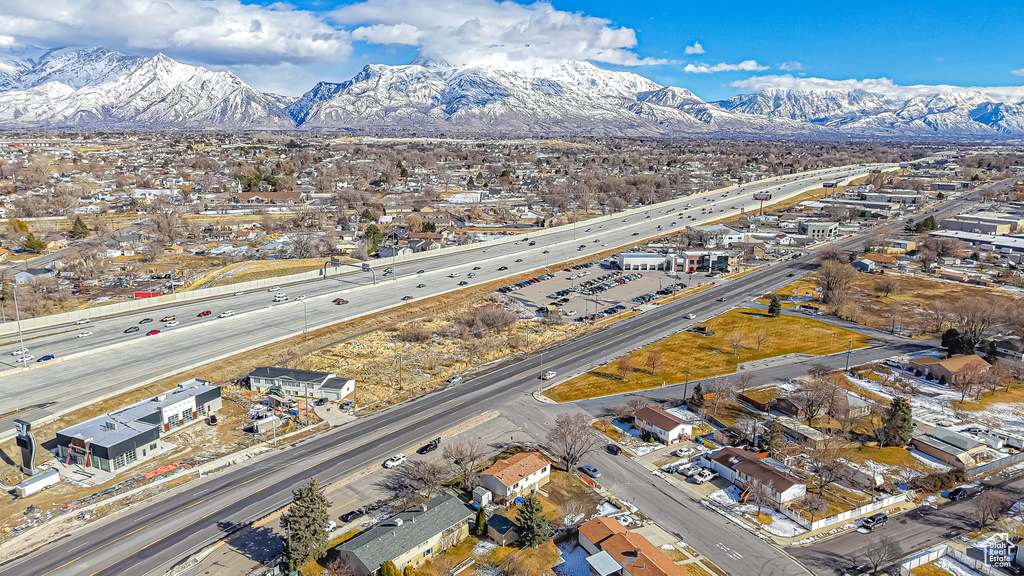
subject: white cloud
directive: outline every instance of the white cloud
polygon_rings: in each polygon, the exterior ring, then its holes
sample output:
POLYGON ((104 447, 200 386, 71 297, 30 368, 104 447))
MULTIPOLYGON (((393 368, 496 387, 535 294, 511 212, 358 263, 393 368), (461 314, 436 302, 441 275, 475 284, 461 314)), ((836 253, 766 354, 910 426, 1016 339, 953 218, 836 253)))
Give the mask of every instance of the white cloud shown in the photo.
POLYGON ((712 66, 704 64, 695 65, 689 63, 683 70, 688 73, 713 73, 727 71, 757 71, 766 70, 770 67, 760 65, 754 60, 748 60, 735 64, 720 63, 712 66))
POLYGON ((75 45, 104 47, 137 52, 164 51, 177 56, 193 57, 207 63, 267 63, 325 61, 344 60, 351 51, 348 32, 334 28, 312 13, 282 4, 275 4, 267 7, 243 4, 238 0, 177 0, 173 2, 149 0, 48 0, 44 2, 34 1, 4 2, 4 18, 0 19, 0 34, 13 34, 53 46, 75 45))
POLYGON ((509 0, 436 0, 428 3, 418 0, 368 0, 339 8, 331 13, 331 21, 343 28, 355 27, 352 31, 353 39, 371 43, 419 46, 425 56, 459 64, 501 61, 528 61, 542 59, 580 59, 629 66, 667 63, 664 59, 640 58, 632 50, 637 44, 635 32, 630 28, 615 27, 606 19, 558 10, 548 2, 540 1, 525 5, 509 0))
POLYGON ((889 78, 835 80, 811 77, 795 77, 791 74, 754 76, 747 79, 732 82, 730 85, 743 91, 756 91, 773 88, 800 90, 863 90, 895 98, 905 98, 942 93, 980 92, 996 98, 1005 97, 1024 97, 1024 86, 984 87, 967 87, 948 85, 899 85, 889 78))
POLYGON ((797 71, 802 69, 803 67, 802 63, 797 61, 792 61, 788 62, 785 62, 779 65, 779 68, 785 71, 797 71))
POLYGON ((1020 69, 1013 70, 1012 69, 1011 74, 1019 76, 1024 76, 1024 67, 1020 69))
POLYGON ((15 39, 13 36, 5 35, 0 35, 0 47, 6 47, 11 46, 15 43, 15 39))
POLYGON ((692 46, 685 46, 685 54, 704 54, 705 52, 704 48, 699 42, 695 42, 692 46))

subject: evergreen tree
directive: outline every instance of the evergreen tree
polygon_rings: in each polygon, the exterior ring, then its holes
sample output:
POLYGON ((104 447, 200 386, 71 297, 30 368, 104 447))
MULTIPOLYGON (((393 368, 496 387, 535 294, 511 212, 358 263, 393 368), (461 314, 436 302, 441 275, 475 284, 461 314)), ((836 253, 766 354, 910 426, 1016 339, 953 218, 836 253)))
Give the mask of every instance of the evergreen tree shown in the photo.
POLYGON ((85 238, 89 235, 90 231, 86 224, 82 220, 80 216, 76 216, 72 228, 71 232, 71 236, 75 239, 81 239, 85 238))
POLYGON ((694 388, 693 393, 687 404, 696 410, 703 406, 704 400, 701 384, 697 383, 694 388))
POLYGON ((414 566, 410 564, 405 566, 402 572, 404 576, 414 576, 415 570, 414 566))
POLYGON ((383 234, 375 224, 371 224, 365 229, 364 236, 372 242, 372 249, 368 251, 371 253, 375 252, 377 248, 383 240, 383 234))
POLYGON ((29 230, 27 224, 23 221, 13 217, 10 217, 8 220, 10 226, 14 232, 28 232, 29 230))
POLYGON ((381 565, 380 576, 403 576, 402 572, 396 566, 393 561, 386 561, 381 565))
POLYGON ((774 419, 769 426, 767 432, 762 438, 762 446, 765 451, 771 457, 775 458, 786 442, 785 430, 782 424, 774 419))
POLYGON ((892 399, 884 418, 881 433, 881 439, 883 444, 891 446, 905 446, 910 442, 913 425, 912 420, 912 408, 905 398, 896 397, 892 399))
POLYGON ((531 547, 536 547, 548 539, 549 531, 547 518, 543 514, 543 507, 541 501, 534 494, 525 498, 523 505, 518 508, 519 537, 524 546, 531 547))
POLYGON ((777 295, 773 295, 770 302, 768 309, 768 314, 773 317, 779 317, 781 313, 782 306, 781 305, 781 298, 777 295))
POLYGON ((309 483, 293 492, 293 501, 287 512, 281 516, 281 526, 286 535, 283 539, 284 550, 292 564, 293 568, 324 556, 329 548, 328 534, 325 529, 329 521, 328 509, 330 504, 315 478, 311 478, 309 483))
POLYGON ((44 241, 36 239, 32 233, 29 233, 24 241, 23 248, 27 251, 38 254, 43 252, 46 248, 47 244, 44 241))
POLYGON ((487 532, 486 517, 486 511, 484 507, 480 506, 477 511, 476 519, 474 529, 474 535, 481 537, 486 536, 487 532))
POLYGON ((373 215, 372 214, 369 209, 370 208, 366 208, 361 214, 361 218, 366 222, 370 222, 374 221, 373 215))

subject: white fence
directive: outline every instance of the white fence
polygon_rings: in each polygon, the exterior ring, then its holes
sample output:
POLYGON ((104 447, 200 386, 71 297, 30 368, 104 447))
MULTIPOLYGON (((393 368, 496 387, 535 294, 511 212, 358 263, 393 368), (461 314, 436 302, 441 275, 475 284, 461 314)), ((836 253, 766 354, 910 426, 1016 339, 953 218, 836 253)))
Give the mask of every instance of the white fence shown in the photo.
POLYGON ((933 548, 909 558, 900 565, 900 576, 911 576, 911 570, 934 561, 944 555, 947 547, 944 543, 933 548))
POLYGON ((854 509, 836 515, 811 522, 797 513, 783 507, 781 511, 784 515, 796 522, 808 530, 816 530, 837 524, 842 523, 865 514, 876 511, 897 503, 906 501, 906 496, 904 493, 884 498, 854 509))
POLYGON ((980 574, 987 576, 1001 576, 1005 573, 980 559, 969 556, 955 547, 944 544, 940 544, 920 554, 913 556, 900 564, 900 576, 911 576, 911 570, 920 566, 936 560, 943 556, 948 556, 965 566, 980 574))
MULTIPOLYGON (((22 330, 31 330, 59 324, 69 324, 79 319, 113 316, 183 302, 200 300, 232 294, 237 291, 264 289, 274 285, 309 281, 317 278, 349 273, 360 273, 356 269, 347 266, 323 269, 280 277, 256 280, 217 287, 194 290, 156 297, 104 305, 82 310, 21 320, 22 330)), ((687 200, 739 189, 741 185, 732 185, 727 187, 646 206, 631 209, 586 220, 576 224, 588 226, 645 213, 651 210, 676 205, 687 200)), ((444 255, 466 252, 480 249, 480 243, 443 248, 436 250, 373 260, 367 263, 374 268, 382 268, 401 263, 406 263, 444 255)), ((809 172, 766 179, 744 185, 761 186, 793 176, 803 178, 829 169, 822 169, 809 172)), ((529 237, 540 237, 567 231, 569 224, 558 227, 530 230, 529 237)), ((16 321, 0 324, 0 336, 17 333, 18 329, 16 321)), ((521 234, 491 241, 489 245, 519 241, 521 234)), ((715 218, 719 219, 740 214, 737 209, 715 214, 715 218)), ((793 196, 820 187, 815 183, 786 196, 793 196)), ((783 197, 773 198, 773 202, 782 201, 783 197)), ((480 228, 478 232, 487 232, 487 228, 480 228)), ((575 242, 575 240, 566 240, 561 243, 575 242)))

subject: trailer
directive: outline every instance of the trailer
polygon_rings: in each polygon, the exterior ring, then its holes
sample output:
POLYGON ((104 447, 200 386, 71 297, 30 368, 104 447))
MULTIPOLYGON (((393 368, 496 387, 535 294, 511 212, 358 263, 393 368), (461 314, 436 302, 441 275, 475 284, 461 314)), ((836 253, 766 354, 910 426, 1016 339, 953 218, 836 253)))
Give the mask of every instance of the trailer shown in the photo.
POLYGON ((54 467, 44 472, 39 473, 23 481, 15 486, 15 490, 17 497, 22 498, 32 495, 58 483, 60 479, 59 471, 54 467))

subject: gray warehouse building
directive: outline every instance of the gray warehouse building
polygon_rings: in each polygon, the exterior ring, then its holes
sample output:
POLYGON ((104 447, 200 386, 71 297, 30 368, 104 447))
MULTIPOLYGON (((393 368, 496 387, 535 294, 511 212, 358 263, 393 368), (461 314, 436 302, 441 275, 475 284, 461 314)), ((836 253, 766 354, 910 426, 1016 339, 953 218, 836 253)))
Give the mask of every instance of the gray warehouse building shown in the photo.
POLYGON ((177 388, 149 399, 66 428, 58 432, 56 437, 60 459, 66 463, 116 473, 154 455, 166 451, 168 446, 162 441, 163 437, 182 427, 203 419, 207 415, 220 409, 222 403, 220 386, 212 386, 208 380, 193 379, 179 384, 177 388))

